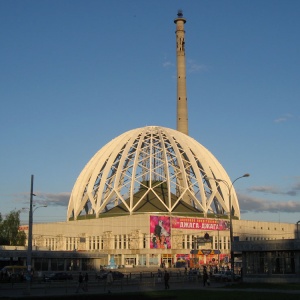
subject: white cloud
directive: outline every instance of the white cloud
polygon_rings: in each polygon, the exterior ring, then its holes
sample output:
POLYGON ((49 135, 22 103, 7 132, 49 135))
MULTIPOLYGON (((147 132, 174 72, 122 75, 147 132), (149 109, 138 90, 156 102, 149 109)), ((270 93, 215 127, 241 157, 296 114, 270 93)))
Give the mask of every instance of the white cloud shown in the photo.
POLYGON ((296 196, 299 194, 300 190, 300 181, 296 182, 291 188, 284 190, 277 188, 279 187, 269 186, 254 186, 247 189, 250 192, 257 192, 266 194, 281 195, 296 196))
POLYGON ((279 123, 288 121, 289 119, 293 118, 293 115, 288 113, 286 114, 285 114, 282 116, 274 120, 275 123, 279 123))
POLYGON ((241 212, 274 212, 272 213, 279 212, 289 212, 293 213, 296 212, 300 212, 300 201, 272 201, 261 198, 248 196, 248 195, 239 194, 238 196, 240 208, 241 212))
POLYGON ((192 60, 188 60, 187 63, 187 72, 192 73, 196 72, 200 72, 200 71, 208 69, 206 67, 206 66, 198 64, 194 61, 192 60))
POLYGON ((51 193, 38 193, 37 191, 36 196, 35 198, 34 196, 34 202, 39 205, 56 206, 60 206, 67 207, 68 205, 69 200, 70 196, 70 193, 66 192, 59 193, 55 194, 51 193))
POLYGON ((175 65, 169 61, 165 61, 163 64, 163 67, 166 68, 172 67, 175 65))

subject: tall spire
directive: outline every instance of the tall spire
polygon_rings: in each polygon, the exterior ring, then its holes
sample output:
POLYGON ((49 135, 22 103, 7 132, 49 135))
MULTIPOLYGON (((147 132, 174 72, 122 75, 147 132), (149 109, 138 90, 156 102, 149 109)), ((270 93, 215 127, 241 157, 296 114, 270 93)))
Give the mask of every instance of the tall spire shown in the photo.
POLYGON ((186 74, 185 51, 185 36, 184 25, 187 21, 183 18, 183 14, 180 9, 177 14, 178 18, 175 19, 174 22, 176 25, 176 43, 177 51, 176 49, 177 55, 177 130, 188 135, 188 114, 187 105, 186 82, 186 74))

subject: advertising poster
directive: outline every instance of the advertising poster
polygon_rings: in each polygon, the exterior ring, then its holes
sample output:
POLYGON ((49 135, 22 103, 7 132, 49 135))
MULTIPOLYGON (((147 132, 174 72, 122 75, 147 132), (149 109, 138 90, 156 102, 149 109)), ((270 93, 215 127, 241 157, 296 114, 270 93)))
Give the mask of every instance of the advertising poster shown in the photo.
POLYGON ((171 249, 171 242, 170 223, 170 217, 164 216, 150 216, 150 248, 153 249, 171 249))
POLYGON ((176 254, 176 261, 175 266, 178 268, 187 267, 189 266, 190 256, 189 254, 176 254))
POLYGON ((181 229, 194 229, 206 231, 211 231, 209 230, 216 231, 229 230, 230 228, 230 222, 226 220, 212 219, 189 218, 183 217, 173 217, 172 220, 172 228, 181 229))

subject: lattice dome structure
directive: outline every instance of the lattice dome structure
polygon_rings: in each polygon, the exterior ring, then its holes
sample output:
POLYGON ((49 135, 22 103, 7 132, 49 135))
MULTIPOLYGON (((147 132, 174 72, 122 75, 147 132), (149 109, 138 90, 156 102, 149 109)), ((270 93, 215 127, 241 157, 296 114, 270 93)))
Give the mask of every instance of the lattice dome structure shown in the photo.
POLYGON ((229 203, 229 192, 231 196, 231 209, 234 217, 240 219, 240 210, 236 194, 229 177, 223 167, 209 151, 194 139, 176 130, 157 126, 148 126, 128 131, 115 138, 98 151, 86 165, 77 179, 71 194, 67 214, 67 220, 75 220, 85 218, 99 218, 106 214, 112 216, 138 214, 136 213, 176 214, 202 216, 229 215, 230 210, 229 203), (215 180, 221 178, 222 182, 215 180))

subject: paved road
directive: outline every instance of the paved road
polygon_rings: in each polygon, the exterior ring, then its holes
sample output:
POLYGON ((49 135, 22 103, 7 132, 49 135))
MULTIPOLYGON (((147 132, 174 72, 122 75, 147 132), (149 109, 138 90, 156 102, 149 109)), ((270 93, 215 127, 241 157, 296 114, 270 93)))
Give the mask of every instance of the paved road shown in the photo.
MULTIPOLYGON (((41 283, 35 282, 29 287, 26 282, 20 283, 16 283, 13 285, 9 283, 0 283, 0 299, 11 298, 23 298, 27 296, 40 296, 38 297, 50 296, 76 295, 77 285, 77 277, 75 276, 73 281, 59 282, 55 282, 41 283)), ((157 277, 141 276, 138 272, 129 276, 126 275, 124 279, 119 281, 116 280, 113 284, 112 291, 114 293, 135 292, 157 290, 164 290, 164 284, 157 281, 157 277)), ((199 281, 195 279, 191 280, 187 277, 181 276, 174 273, 170 280, 170 290, 183 289, 205 289, 226 291, 231 290, 227 283, 222 283, 212 282, 210 286, 203 287, 202 280, 199 281)), ((105 280, 96 281, 94 276, 90 276, 90 280, 87 291, 80 290, 78 294, 106 294, 108 293, 105 280)), ((300 294, 300 291, 290 290, 276 290, 277 293, 300 294)), ((242 291, 257 292, 268 291, 268 290, 256 289, 235 289, 235 291, 242 291)), ((271 293, 275 290, 269 290, 271 293)))
MULTIPOLYGON (((13 288, 10 284, 0 284, 0 298, 4 299, 7 298, 23 298, 27 296, 37 296, 41 297, 46 296, 76 295, 77 282, 69 282, 65 284, 61 283, 49 284, 33 284, 29 291, 25 283, 15 284, 13 288)), ((135 292, 157 290, 164 290, 163 283, 156 283, 147 281, 136 284, 125 285, 127 284, 115 281, 112 290, 113 293, 135 292)), ((190 282, 180 283, 170 281, 170 290, 183 289, 205 289, 226 291, 231 290, 230 287, 226 287, 224 283, 213 283, 208 287, 203 287, 202 283, 198 282, 190 282)), ((80 290, 78 294, 107 294, 107 289, 105 283, 91 282, 87 291, 80 290)), ((275 291, 279 293, 300 294, 300 291, 288 290, 275 291)), ((241 291, 258 292, 266 291, 268 290, 256 289, 238 289, 241 291)), ((239 290, 235 289, 233 290, 237 291, 239 290)))
MULTIPOLYGON (((42 296, 65 295, 75 295, 77 288, 77 281, 75 280, 71 282, 57 283, 34 283, 29 289, 26 283, 17 283, 13 286, 10 284, 0 284, 0 298, 17 298, 29 296, 42 296)), ((135 292, 157 290, 164 290, 164 283, 158 283, 155 278, 148 278, 144 280, 136 279, 132 278, 129 282, 126 280, 118 281, 114 281, 111 291, 114 293, 135 292)), ((224 284, 213 283, 208 287, 203 287, 202 282, 196 281, 185 281, 185 282, 173 279, 174 280, 170 280, 170 290, 179 289, 200 289, 207 288, 212 289, 224 287, 224 284)), ((91 281, 88 286, 88 291, 79 290, 78 294, 107 294, 108 290, 105 281, 91 281)))

